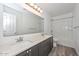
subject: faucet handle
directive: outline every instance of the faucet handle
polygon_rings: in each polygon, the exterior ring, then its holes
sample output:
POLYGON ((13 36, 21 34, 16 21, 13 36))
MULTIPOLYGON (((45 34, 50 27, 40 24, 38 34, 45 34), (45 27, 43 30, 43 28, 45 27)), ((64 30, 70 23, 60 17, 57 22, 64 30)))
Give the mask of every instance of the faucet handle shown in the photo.
POLYGON ((44 33, 40 34, 43 36, 44 36, 44 33))
POLYGON ((17 43, 19 40, 18 38, 15 39, 17 43))
POLYGON ((19 40, 23 40, 23 37, 19 37, 19 40))
POLYGON ((23 41, 23 37, 19 37, 15 40, 18 40, 15 42, 18 42, 23 41))

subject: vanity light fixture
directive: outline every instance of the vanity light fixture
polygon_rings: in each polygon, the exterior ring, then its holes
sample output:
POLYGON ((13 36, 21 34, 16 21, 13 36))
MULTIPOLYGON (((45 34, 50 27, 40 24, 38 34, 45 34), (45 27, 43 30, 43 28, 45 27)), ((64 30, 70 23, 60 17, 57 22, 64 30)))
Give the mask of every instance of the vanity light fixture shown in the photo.
POLYGON ((26 4, 32 8, 36 11, 40 13, 44 12, 43 11, 40 7, 33 3, 24 3, 26 4))
POLYGON ((35 6, 33 7, 37 9, 39 7, 37 5, 33 5, 35 6))
POLYGON ((40 11, 40 8, 38 8, 38 11, 40 11))
MULTIPOLYGON (((30 6, 34 6, 34 4, 32 3, 29 4, 30 6)), ((28 4, 28 3, 27 3, 28 4)))
POLYGON ((40 13, 43 13, 43 10, 40 10, 40 13))

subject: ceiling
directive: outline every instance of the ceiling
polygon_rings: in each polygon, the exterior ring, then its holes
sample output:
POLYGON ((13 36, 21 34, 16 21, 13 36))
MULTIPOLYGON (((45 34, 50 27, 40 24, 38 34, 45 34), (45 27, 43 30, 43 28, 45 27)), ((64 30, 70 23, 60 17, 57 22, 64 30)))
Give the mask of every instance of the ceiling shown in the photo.
POLYGON ((41 7, 43 10, 44 11, 46 11, 49 15, 53 17, 53 16, 57 16, 60 15, 67 13, 72 12, 75 6, 75 3, 38 3, 37 5, 41 7))

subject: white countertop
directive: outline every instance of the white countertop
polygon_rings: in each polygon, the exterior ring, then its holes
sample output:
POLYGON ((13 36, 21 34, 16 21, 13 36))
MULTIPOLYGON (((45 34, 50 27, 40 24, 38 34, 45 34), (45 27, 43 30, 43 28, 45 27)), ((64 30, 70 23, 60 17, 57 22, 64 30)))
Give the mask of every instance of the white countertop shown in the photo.
MULTIPOLYGON (((21 41, 22 42, 17 42, 14 44, 2 47, 0 50, 0 56, 14 56, 26 50, 39 43, 45 40, 50 37, 52 36, 50 35, 47 35, 43 36, 39 36, 33 37, 29 39, 21 41)), ((26 39, 25 36, 24 39, 26 39)))

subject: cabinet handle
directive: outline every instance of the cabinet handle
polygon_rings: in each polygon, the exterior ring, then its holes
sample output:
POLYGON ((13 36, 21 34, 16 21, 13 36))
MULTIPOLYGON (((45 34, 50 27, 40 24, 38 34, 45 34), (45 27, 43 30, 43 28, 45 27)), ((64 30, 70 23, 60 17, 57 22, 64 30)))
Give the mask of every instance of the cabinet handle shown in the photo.
POLYGON ((27 53, 29 52, 28 50, 27 53))
POLYGON ((31 56, 31 49, 29 49, 29 56, 31 56))
POLYGON ((31 48, 29 51, 31 52, 31 48))

